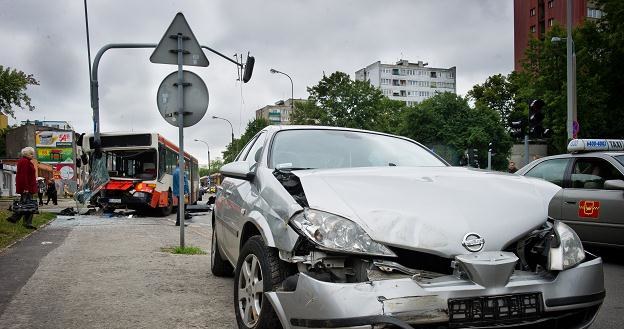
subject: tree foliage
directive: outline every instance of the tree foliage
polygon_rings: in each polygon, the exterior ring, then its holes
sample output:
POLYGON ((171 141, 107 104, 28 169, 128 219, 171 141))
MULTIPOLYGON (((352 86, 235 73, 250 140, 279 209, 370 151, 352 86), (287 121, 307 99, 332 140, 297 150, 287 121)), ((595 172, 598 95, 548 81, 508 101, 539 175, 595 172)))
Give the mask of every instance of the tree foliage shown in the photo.
MULTIPOLYGON (((624 2, 620 0, 600 0, 596 2, 606 13, 604 17, 596 22, 588 20, 573 30, 576 59, 577 118, 580 126, 578 138, 624 138, 624 125, 619 123, 624 115, 624 104, 619 97, 624 88, 624 81, 621 77, 624 73, 624 22, 624 2)), ((565 153, 567 144, 567 57, 565 40, 566 32, 561 26, 555 25, 545 35, 543 39, 531 39, 522 62, 523 70, 519 72, 513 72, 506 77, 499 74, 488 78, 483 84, 474 86, 468 94, 475 102, 477 106, 485 106, 499 112, 504 123, 508 128, 508 122, 528 117, 528 103, 535 99, 542 99, 546 102, 544 126, 553 130, 553 135, 549 142, 549 153, 565 153), (563 38, 561 42, 552 42, 553 37, 563 38)))
POLYGON ((504 127, 508 128, 511 115, 517 108, 518 86, 514 82, 513 73, 508 76, 500 74, 490 76, 482 85, 476 84, 466 95, 474 101, 477 107, 487 107, 498 112, 499 116, 504 127))
POLYGON ((295 103, 295 108, 290 118, 293 124, 336 126, 390 132, 396 127, 398 115, 405 107, 404 102, 388 100, 380 90, 374 87, 367 81, 353 81, 348 74, 341 72, 336 72, 328 76, 324 76, 317 85, 307 88, 309 95, 308 101, 295 103))
POLYGON ((490 143, 494 143, 495 153, 492 162, 494 169, 504 169, 507 164, 507 156, 512 145, 512 141, 501 122, 499 114, 495 110, 479 104, 475 107, 470 107, 466 98, 448 92, 438 94, 414 106, 407 109, 403 115, 403 119, 399 129, 400 134, 418 141, 428 146, 447 160, 453 164, 457 164, 465 149, 477 149, 480 160, 480 167, 484 168, 487 164, 487 151, 490 143))
POLYGON ((207 176, 219 172, 221 167, 223 164, 223 160, 219 159, 214 160, 210 161, 210 168, 199 168, 199 173, 200 177, 207 176))
POLYGON ((39 83, 32 75, 28 75, 21 71, 0 65, 0 112, 6 115, 14 117, 14 107, 31 111, 35 108, 31 103, 30 97, 25 93, 29 85, 39 85, 39 83))
POLYGON ((238 154, 244 147, 258 132, 270 124, 265 118, 258 118, 248 122, 247 126, 244 132, 239 139, 234 139, 234 141, 227 145, 226 149, 223 153, 223 163, 228 163, 234 161, 234 160, 238 154))

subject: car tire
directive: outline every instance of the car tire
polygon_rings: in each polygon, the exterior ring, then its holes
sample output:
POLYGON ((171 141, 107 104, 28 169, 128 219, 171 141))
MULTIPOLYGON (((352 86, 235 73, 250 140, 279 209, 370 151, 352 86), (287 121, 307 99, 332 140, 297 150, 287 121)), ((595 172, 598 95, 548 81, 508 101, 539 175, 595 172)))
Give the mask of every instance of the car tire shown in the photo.
POLYGON ((234 283, 234 305, 237 323, 240 329, 264 329, 283 328, 269 300, 265 299, 264 292, 273 291, 280 286, 288 273, 286 264, 281 261, 275 249, 267 247, 261 236, 253 236, 244 245, 239 256, 235 272, 234 283), (257 286, 252 283, 262 280, 262 287, 257 286))
POLYGON ((223 259, 218 249, 218 241, 215 227, 213 224, 212 231, 212 236, 211 259, 211 272, 214 276, 221 277, 231 277, 233 274, 233 267, 228 261, 223 259))

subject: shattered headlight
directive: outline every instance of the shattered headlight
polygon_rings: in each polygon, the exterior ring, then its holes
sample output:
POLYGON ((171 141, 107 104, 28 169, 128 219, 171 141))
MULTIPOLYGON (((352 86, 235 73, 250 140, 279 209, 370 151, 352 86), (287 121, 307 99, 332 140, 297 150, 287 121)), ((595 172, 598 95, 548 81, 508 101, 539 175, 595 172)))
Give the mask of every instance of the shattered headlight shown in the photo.
POLYGON ((585 254, 581 241, 577 234, 567 225, 560 221, 555 221, 553 230, 556 236, 557 241, 552 244, 549 251, 548 264, 548 270, 565 270, 574 266, 584 260, 585 254))
POLYGON ((373 241, 370 237, 359 225, 348 219, 332 214, 316 210, 306 208, 304 211, 299 213, 292 218, 291 223, 302 233, 313 242, 323 248, 334 251, 350 253, 356 253, 372 255, 396 257, 396 255, 387 247, 377 242, 373 241))

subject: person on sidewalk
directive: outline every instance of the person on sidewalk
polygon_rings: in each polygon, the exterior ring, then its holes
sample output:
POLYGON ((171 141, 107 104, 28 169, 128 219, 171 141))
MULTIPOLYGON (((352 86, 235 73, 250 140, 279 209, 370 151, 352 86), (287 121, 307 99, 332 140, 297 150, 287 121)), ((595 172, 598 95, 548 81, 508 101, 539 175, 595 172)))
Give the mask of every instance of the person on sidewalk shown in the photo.
MULTIPOLYGON (((180 193, 179 183, 180 171, 179 165, 176 165, 176 169, 174 170, 173 177, 173 193, 174 197, 178 199, 178 206, 182 208, 184 214, 184 196, 181 198, 179 197, 180 193)), ((189 187, 188 178, 185 172, 184 177, 184 195, 189 195, 189 187)), ((180 212, 179 209, 176 213, 176 226, 180 226, 180 212)))
MULTIPOLYGON (((20 194, 20 203, 24 204, 32 202, 32 195, 38 192, 35 167, 32 161, 34 157, 35 152, 32 147, 26 147, 21 150, 22 159, 21 157, 17 162, 16 183, 16 193, 20 194)), ((33 213, 31 212, 18 212, 14 211, 12 215, 6 219, 10 222, 17 223, 23 216, 23 226, 29 229, 37 229, 32 225, 33 213)))
POLYGON ((46 191, 47 196, 47 200, 45 204, 48 205, 51 199, 52 199, 54 205, 57 205, 57 193, 55 181, 52 179, 48 182, 47 189, 47 193, 46 191))
POLYGON ((39 204, 40 206, 43 205, 43 195, 46 191, 46 183, 43 177, 38 177, 37 180, 38 194, 37 192, 39 204))

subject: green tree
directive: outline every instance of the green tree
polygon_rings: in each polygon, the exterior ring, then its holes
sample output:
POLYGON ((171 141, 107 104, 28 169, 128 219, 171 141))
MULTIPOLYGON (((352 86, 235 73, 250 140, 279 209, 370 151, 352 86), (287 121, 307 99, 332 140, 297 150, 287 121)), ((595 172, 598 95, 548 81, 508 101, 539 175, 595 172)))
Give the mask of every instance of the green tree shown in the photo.
POLYGON ((512 140, 500 121, 499 114, 494 110, 486 106, 481 105, 471 108, 466 99, 449 92, 438 94, 406 110, 403 115, 403 123, 399 128, 400 134, 418 141, 430 147, 436 152, 453 164, 457 164, 465 149, 478 149, 480 161, 480 167, 484 168, 487 164, 487 152, 489 142, 496 143, 496 153, 492 159, 493 168, 501 170, 506 168, 509 151, 512 145, 512 140), (443 155, 440 149, 446 150, 443 155))
POLYGON ((346 127, 387 132, 392 132, 397 125, 398 115, 405 107, 404 102, 388 100, 380 90, 374 87, 367 81, 353 81, 348 74, 341 72, 336 72, 328 76, 324 76, 317 85, 307 88, 310 95, 307 102, 296 103, 291 118, 292 124, 320 125, 346 127))
POLYGON ((507 128, 509 127, 509 120, 511 113, 516 110, 516 100, 518 87, 514 82, 513 77, 500 74, 490 76, 482 85, 476 84, 467 94, 468 97, 474 100, 476 107, 487 107, 498 112, 503 126, 507 128))
POLYGON ((258 118, 248 122, 246 129, 239 139, 234 139, 234 141, 227 145, 226 149, 223 153, 223 162, 228 163, 234 161, 234 160, 238 154, 244 147, 258 132, 270 124, 267 119, 262 118, 258 118))
MULTIPOLYGON (((617 95, 609 92, 610 87, 615 83, 611 77, 611 63, 607 55, 612 51, 604 46, 609 43, 605 40, 608 36, 599 25, 589 21, 574 30, 573 37, 576 51, 577 73, 577 115, 580 126, 579 138, 616 138, 624 135, 624 127, 615 123, 621 120, 624 107, 618 102, 611 101, 617 95)), ((529 44, 523 65, 523 71, 518 73, 518 79, 522 85, 521 91, 527 102, 533 99, 543 99, 546 104, 544 126, 553 129, 553 136, 549 143, 551 153, 565 153, 567 144, 567 95, 566 72, 566 51, 565 42, 551 42, 552 37, 565 37, 566 33, 560 26, 554 26, 546 35, 544 39, 532 39, 529 44)))
POLYGON ((207 176, 219 172, 221 167, 223 164, 223 160, 219 159, 215 159, 217 160, 212 160, 210 163, 210 168, 206 167, 199 168, 199 173, 200 177, 207 176))
POLYGON ((35 108, 31 103, 30 97, 25 93, 29 85, 39 85, 39 83, 32 75, 28 75, 23 72, 0 65, 0 112, 8 116, 14 117, 14 107, 31 111, 35 108))

